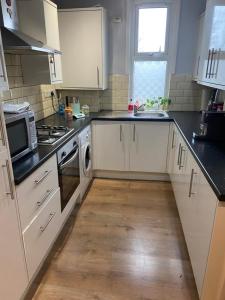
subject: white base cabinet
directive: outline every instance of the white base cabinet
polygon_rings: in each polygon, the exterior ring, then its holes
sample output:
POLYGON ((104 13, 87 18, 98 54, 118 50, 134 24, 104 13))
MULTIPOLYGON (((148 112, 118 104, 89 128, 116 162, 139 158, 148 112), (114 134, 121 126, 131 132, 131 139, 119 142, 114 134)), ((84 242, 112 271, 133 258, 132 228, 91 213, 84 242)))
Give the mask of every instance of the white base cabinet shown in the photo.
POLYGON ((95 170, 120 171, 142 172, 155 173, 166 173, 167 169, 167 154, 169 130, 169 123, 159 122, 111 122, 107 121, 105 122, 93 122, 93 162, 95 170))
POLYGON ((52 196, 43 208, 38 217, 34 219, 32 223, 23 234, 24 238, 25 251, 28 270, 29 278, 31 279, 46 256, 58 233, 61 225, 61 217, 60 194, 59 188, 52 196))
POLYGON ((204 176, 185 142, 175 126, 174 124, 169 136, 172 141, 170 144, 168 165, 170 166, 169 171, 171 180, 180 217, 186 242, 191 262, 196 283, 199 295, 201 300, 203 288, 211 242, 213 230, 216 211, 218 204, 218 200, 204 176))
POLYGON ((129 171, 129 162, 127 154, 128 152, 128 148, 127 137, 129 134, 130 125, 125 123, 111 122, 94 122, 92 131, 93 147, 93 168, 97 170, 129 171))
POLYGON ((129 149, 130 155, 130 170, 136 172, 143 172, 164 173, 166 172, 167 158, 168 143, 169 131, 169 127, 168 123, 160 122, 137 122, 130 125, 131 132, 130 133, 130 145, 129 149))
MULTIPOLYGON (((18 213, 14 187, 11 163, 7 141, 3 139, 5 143, 5 147, 0 143, 0 299, 11 300, 17 300, 21 298, 28 284, 28 278, 26 268, 23 244, 21 230, 19 223, 18 213)), ((1 104, 0 106, 0 111, 1 127, 5 135, 5 129, 4 118, 1 111, 1 104)))

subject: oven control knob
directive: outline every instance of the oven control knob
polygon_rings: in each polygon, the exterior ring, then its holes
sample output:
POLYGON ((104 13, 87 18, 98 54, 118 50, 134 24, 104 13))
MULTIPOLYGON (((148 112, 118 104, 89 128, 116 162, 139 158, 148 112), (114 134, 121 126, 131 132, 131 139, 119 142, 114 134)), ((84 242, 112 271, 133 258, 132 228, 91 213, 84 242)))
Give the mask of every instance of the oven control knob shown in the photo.
POLYGON ((75 147, 77 144, 75 140, 73 143, 73 147, 75 147))
POLYGON ((64 158, 66 156, 66 152, 64 152, 66 151, 62 152, 61 157, 62 158, 64 158))

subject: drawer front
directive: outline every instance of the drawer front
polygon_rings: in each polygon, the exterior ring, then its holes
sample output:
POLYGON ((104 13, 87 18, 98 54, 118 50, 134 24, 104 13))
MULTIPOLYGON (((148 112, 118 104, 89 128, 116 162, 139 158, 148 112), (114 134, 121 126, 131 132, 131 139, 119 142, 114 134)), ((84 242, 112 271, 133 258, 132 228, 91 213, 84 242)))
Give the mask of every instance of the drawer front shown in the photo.
POLYGON ((55 238, 60 228, 61 224, 61 217, 60 194, 60 190, 59 188, 41 211, 37 217, 27 229, 23 234, 26 258, 28 270, 29 279, 31 279, 34 274, 47 253, 55 238))
POLYGON ((54 156, 50 159, 42 166, 36 171, 17 187, 17 193, 21 223, 23 232, 26 228, 32 221, 34 217, 38 214, 40 210, 43 206, 54 193, 58 188, 58 176, 56 156, 54 156))

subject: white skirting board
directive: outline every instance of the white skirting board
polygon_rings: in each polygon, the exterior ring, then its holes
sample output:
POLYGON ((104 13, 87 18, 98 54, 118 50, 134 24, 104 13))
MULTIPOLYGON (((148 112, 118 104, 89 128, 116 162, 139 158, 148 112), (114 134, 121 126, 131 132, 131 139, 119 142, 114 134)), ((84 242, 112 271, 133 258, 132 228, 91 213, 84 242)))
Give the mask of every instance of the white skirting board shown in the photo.
POLYGON ((93 172, 93 177, 98 178, 117 179, 137 180, 141 180, 158 181, 170 181, 169 175, 168 174, 156 173, 149 173, 129 172, 111 171, 95 170, 93 172))

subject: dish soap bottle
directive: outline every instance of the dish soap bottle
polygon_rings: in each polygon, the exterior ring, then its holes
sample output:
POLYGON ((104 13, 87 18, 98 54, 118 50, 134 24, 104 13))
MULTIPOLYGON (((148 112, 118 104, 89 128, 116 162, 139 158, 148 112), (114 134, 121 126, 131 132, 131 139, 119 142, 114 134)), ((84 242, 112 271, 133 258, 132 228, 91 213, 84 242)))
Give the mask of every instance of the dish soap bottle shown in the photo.
POLYGON ((131 97, 129 104, 128 105, 128 111, 129 113, 133 113, 134 107, 133 101, 131 97))

